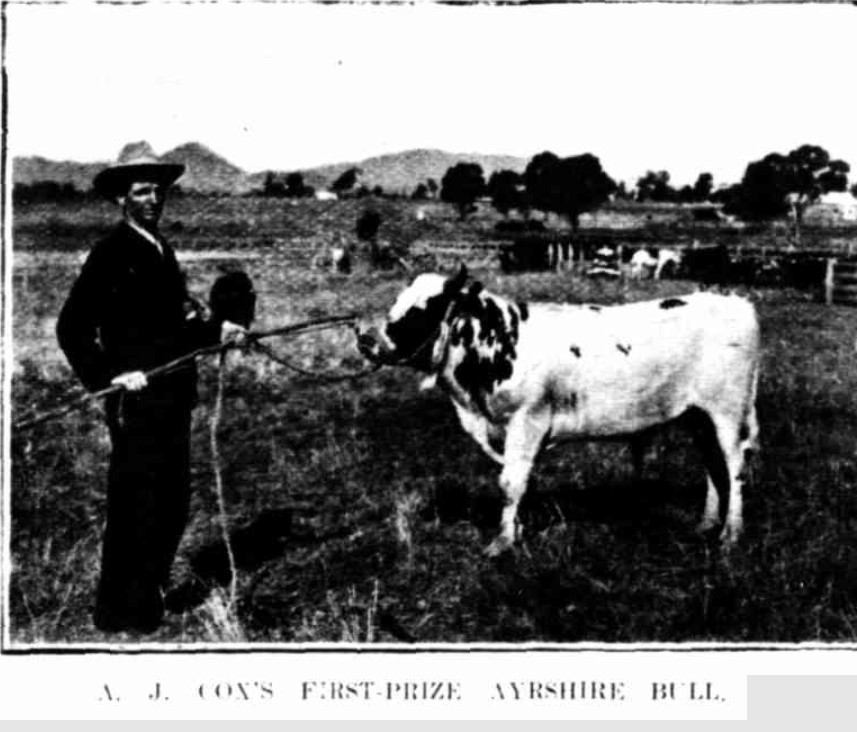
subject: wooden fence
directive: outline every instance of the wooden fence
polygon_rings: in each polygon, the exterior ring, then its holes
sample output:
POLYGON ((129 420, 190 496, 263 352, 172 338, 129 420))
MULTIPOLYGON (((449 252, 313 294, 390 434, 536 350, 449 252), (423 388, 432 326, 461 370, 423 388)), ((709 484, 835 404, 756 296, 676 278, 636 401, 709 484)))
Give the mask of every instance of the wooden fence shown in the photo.
POLYGON ((827 262, 826 274, 824 283, 825 289, 825 303, 830 304, 837 304, 857 306, 857 261, 840 261, 831 257, 827 262))

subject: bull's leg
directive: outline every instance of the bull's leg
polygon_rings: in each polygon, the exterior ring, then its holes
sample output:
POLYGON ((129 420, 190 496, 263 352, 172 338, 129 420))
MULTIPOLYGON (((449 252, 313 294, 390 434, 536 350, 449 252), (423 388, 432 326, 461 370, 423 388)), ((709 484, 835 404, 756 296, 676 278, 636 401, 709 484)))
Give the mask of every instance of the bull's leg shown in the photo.
POLYGON ((719 512, 719 499, 717 489, 709 472, 706 477, 707 483, 707 488, 705 504, 702 518, 696 528, 697 532, 702 533, 706 533, 718 525, 720 521, 719 512))
POLYGON ((750 397, 744 429, 741 434, 742 442, 741 446, 742 452, 748 450, 758 450, 759 446, 758 436, 759 434, 759 427, 755 403, 758 383, 758 367, 757 365, 752 377, 750 397))
POLYGON ((526 490, 529 477, 534 461, 540 450, 550 423, 549 413, 545 412, 530 413, 522 410, 515 414, 508 424, 504 452, 504 465, 499 482, 505 501, 498 534, 485 551, 488 556, 495 556, 512 547, 519 532, 517 511, 520 501, 526 490))
POLYGON ((721 523, 720 509, 721 501, 725 505, 728 498, 729 486, 728 473, 724 457, 713 420, 708 413, 700 410, 694 414, 696 420, 695 440, 702 453, 706 474, 707 486, 705 503, 702 520, 697 524, 696 530, 701 533, 707 532, 721 523))
POLYGON ((724 522, 720 537, 721 544, 727 548, 735 544, 739 537, 743 527, 742 513, 743 509, 742 490, 743 486, 744 450, 744 443, 740 435, 740 426, 734 418, 717 416, 713 418, 718 441, 726 464, 728 484, 728 505, 724 522))
POLYGON ((731 415, 712 414, 700 436, 708 475, 707 495, 704 514, 698 530, 707 531, 722 522, 720 540, 723 547, 728 548, 736 543, 742 530, 742 495, 745 439, 741 438, 741 420, 731 415))
POLYGON ((491 444, 491 437, 489 433, 490 426, 487 420, 480 416, 476 415, 460 406, 456 402, 455 406, 457 415, 463 428, 479 445, 488 457, 489 457, 501 466, 505 464, 504 457, 497 452, 491 444))

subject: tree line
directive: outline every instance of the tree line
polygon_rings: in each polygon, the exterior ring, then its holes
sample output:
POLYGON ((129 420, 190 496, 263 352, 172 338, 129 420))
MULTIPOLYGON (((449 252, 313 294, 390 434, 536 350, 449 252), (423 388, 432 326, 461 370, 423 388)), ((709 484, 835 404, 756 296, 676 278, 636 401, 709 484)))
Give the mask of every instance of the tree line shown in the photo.
MULTIPOLYGON (((611 199, 619 198, 641 202, 692 203, 712 202, 722 204, 725 212, 749 221, 764 221, 791 214, 799 228, 805 209, 826 193, 847 190, 849 166, 844 160, 834 159, 822 147, 806 144, 785 154, 773 153, 748 164, 741 182, 715 190, 713 175, 708 172, 700 173, 693 186, 672 187, 668 171, 649 171, 637 180, 635 189, 629 192, 623 183, 616 183, 603 169, 598 157, 589 153, 562 158, 549 151, 537 154, 528 163, 523 173, 510 170, 494 171, 486 182, 481 166, 471 162, 459 162, 448 169, 441 182, 440 199, 457 206, 462 220, 473 210, 477 199, 488 197, 495 209, 504 215, 516 210, 527 216, 533 209, 566 217, 572 229, 578 228, 580 215, 596 209, 611 199)), ((857 183, 849 190, 857 198, 857 183)))

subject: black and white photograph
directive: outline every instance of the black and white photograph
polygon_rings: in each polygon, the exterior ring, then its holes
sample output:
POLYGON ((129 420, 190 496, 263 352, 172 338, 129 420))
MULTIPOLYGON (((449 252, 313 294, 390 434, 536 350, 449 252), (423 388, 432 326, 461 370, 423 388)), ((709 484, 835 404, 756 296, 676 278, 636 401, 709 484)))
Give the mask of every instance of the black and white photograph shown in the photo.
POLYGON ((857 12, 848 4, 374 4, 153 2, 98 4, 4 4, 3 653, 243 651, 430 652, 533 652, 854 650, 857 634, 857 154, 853 76, 857 12))

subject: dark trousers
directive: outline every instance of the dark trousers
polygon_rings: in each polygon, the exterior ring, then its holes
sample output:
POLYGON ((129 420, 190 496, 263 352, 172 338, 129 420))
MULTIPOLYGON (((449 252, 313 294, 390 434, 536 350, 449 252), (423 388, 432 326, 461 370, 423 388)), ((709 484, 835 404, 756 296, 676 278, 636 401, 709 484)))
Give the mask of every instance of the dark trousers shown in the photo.
POLYGON ((190 497, 190 407, 165 399, 149 398, 145 390, 137 394, 124 394, 107 406, 112 449, 108 477, 106 526, 103 543, 101 572, 94 619, 97 628, 107 631, 132 630, 151 632, 159 626, 164 612, 162 590, 168 583, 171 566, 187 522, 190 497))

